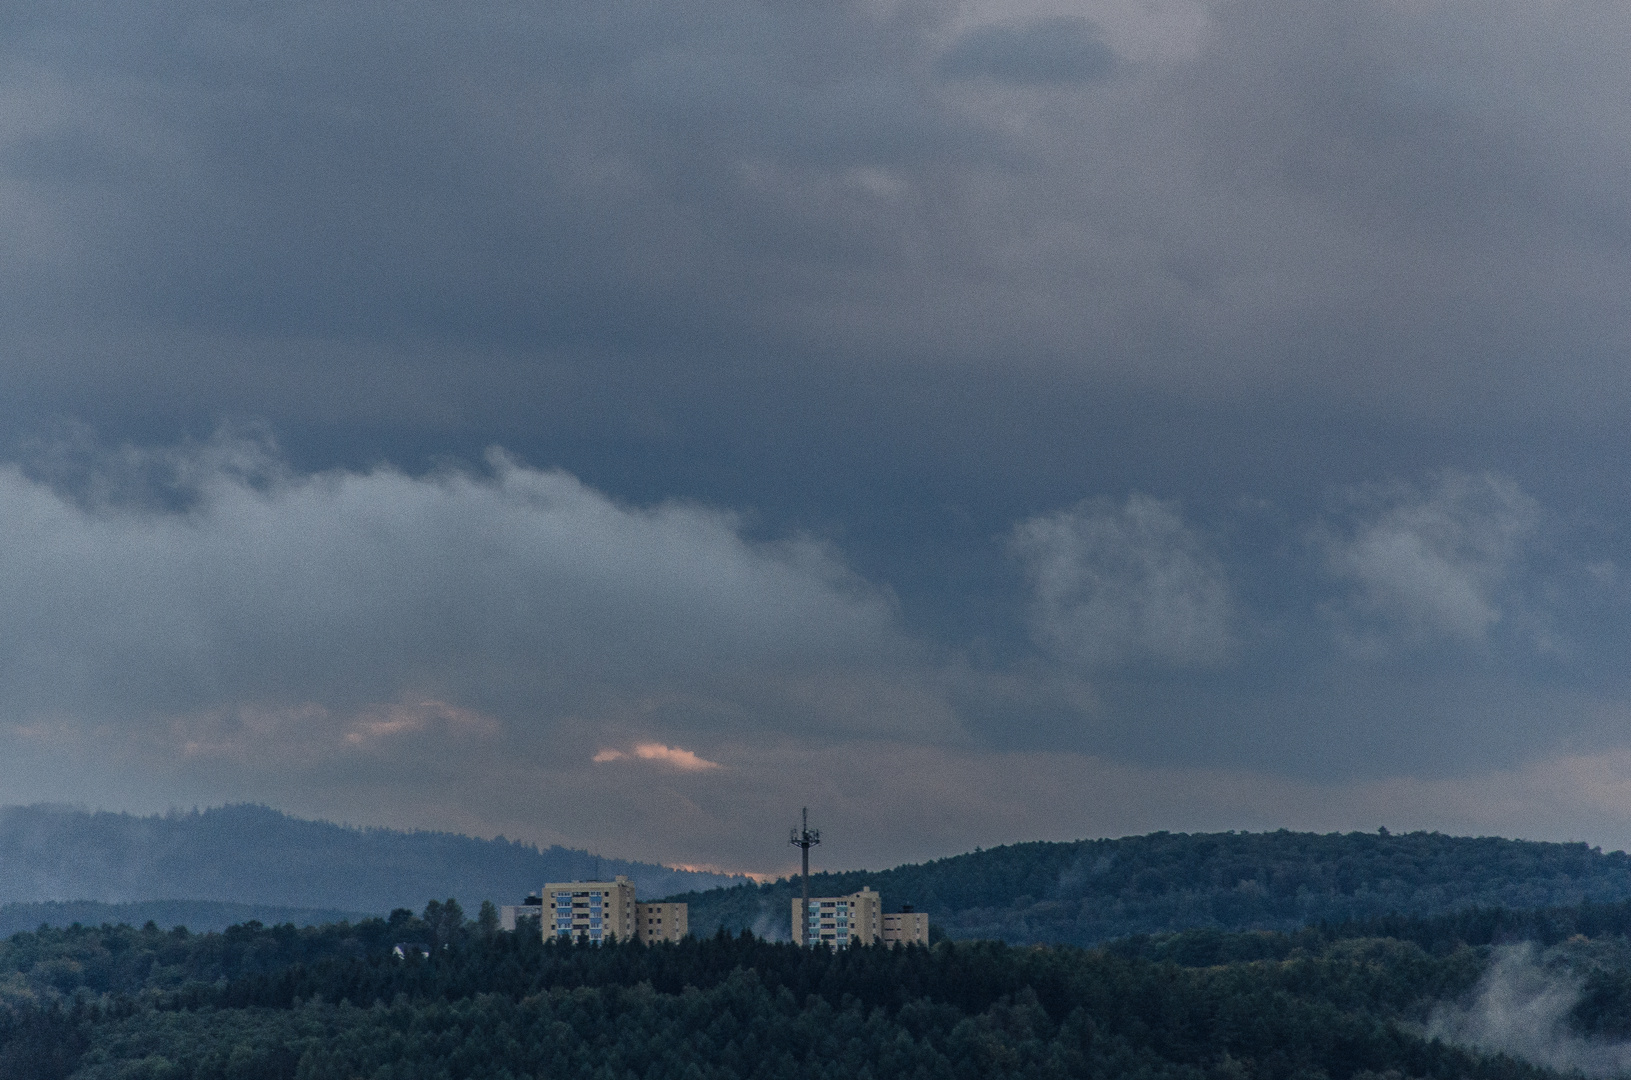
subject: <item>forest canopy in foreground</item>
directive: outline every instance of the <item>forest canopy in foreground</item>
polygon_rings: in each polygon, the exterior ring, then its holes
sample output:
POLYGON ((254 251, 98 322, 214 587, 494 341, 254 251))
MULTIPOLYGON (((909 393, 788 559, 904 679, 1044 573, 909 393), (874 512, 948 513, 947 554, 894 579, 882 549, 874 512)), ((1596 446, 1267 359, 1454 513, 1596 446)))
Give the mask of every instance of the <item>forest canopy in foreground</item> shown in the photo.
POLYGON ((1203 932, 1129 939, 1095 950, 966 942, 834 954, 725 934, 671 945, 578 946, 493 930, 490 910, 472 922, 451 901, 364 922, 307 929, 245 925, 217 935, 122 927, 44 929, 0 943, 0 1075, 12 1080, 543 1080, 547 1077, 736 1078, 1140 1077, 1149 1080, 1543 1080, 1555 1074, 1535 1062, 1602 1073, 1579 1047, 1611 1053, 1631 994, 1627 941, 1631 904, 1309 928, 1292 934, 1203 932), (1529 980, 1567 1012, 1552 1018, 1562 1043, 1530 1048, 1530 1062, 1492 1053, 1479 1005, 1494 977, 1529 980))

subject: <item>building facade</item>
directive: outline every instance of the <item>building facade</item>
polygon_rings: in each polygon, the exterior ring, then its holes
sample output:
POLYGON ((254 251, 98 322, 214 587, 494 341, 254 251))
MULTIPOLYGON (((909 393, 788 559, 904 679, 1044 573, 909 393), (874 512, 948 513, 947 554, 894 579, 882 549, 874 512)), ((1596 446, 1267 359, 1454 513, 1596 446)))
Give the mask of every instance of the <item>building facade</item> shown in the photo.
POLYGON ((512 909, 519 918, 535 912, 541 913, 541 933, 546 940, 553 937, 595 943, 611 940, 625 941, 636 940, 646 943, 679 940, 688 934, 688 905, 673 902, 641 903, 636 900, 634 884, 626 877, 620 875, 610 882, 547 883, 539 901, 529 897, 527 904, 501 909, 501 924, 508 920, 512 929, 517 918, 510 916, 512 909))
POLYGON ((861 931, 861 912, 871 907, 871 901, 878 896, 865 889, 860 893, 836 897, 811 897, 807 911, 802 897, 792 898, 792 924, 794 942, 802 946, 824 944, 831 948, 846 948, 852 944, 871 944, 869 938, 861 931))
POLYGON ((614 936, 619 942, 635 939, 635 888, 627 877, 620 875, 610 882, 547 883, 542 894, 542 934, 544 938, 557 937, 586 942, 600 943, 614 936))
POLYGON ((882 916, 881 941, 886 944, 898 943, 903 944, 917 943, 926 945, 929 940, 929 926, 927 914, 913 911, 910 905, 904 905, 900 913, 887 913, 882 916))
POLYGON ((648 944, 659 942, 677 942, 688 934, 688 905, 684 903, 663 902, 655 903, 640 903, 635 904, 636 918, 636 930, 639 940, 648 944))
POLYGON ((801 945, 821 944, 834 948, 881 943, 928 943, 928 920, 926 914, 912 912, 908 906, 900 913, 883 914, 881 895, 867 887, 856 893, 844 896, 811 898, 807 913, 801 896, 792 899, 793 940, 801 945))

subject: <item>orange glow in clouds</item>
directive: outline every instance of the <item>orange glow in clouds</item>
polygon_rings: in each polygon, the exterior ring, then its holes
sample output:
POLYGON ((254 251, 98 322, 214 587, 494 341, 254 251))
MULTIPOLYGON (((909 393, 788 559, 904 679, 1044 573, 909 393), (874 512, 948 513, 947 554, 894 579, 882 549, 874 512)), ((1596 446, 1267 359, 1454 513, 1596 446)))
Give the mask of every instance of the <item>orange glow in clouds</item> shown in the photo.
POLYGON ((722 768, 719 763, 702 758, 692 751, 653 742, 635 744, 631 753, 615 749, 602 749, 594 755, 592 760, 597 763, 606 763, 633 758, 666 764, 681 771, 694 772, 722 768))

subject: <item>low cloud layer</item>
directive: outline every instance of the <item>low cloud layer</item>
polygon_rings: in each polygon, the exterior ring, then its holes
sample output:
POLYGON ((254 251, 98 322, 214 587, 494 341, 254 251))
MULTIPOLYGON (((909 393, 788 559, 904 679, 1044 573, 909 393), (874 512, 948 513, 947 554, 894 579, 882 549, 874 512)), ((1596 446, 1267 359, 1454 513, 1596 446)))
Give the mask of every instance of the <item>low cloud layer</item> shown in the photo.
POLYGON ((11 541, 0 555, 0 603, 9 614, 0 636, 1 708, 24 725, 59 716, 87 723, 228 715, 242 731, 285 723, 335 723, 356 746, 389 740, 439 724, 474 733, 499 725, 551 725, 553 718, 670 695, 678 712, 710 713, 709 696, 735 680, 799 679, 832 670, 877 671, 913 656, 887 592, 856 579, 829 548, 809 539, 750 543, 729 514, 689 505, 621 506, 563 473, 526 468, 496 453, 485 476, 457 470, 415 478, 390 469, 295 476, 270 457, 241 468, 255 448, 217 443, 189 458, 184 508, 124 502, 92 486, 78 500, 13 468, 0 471, 0 518, 11 541))
POLYGON ((147 808, 248 797, 352 821, 427 825, 599 846, 636 856, 762 871, 780 864, 758 835, 784 804, 821 806, 843 840, 833 857, 878 865, 983 843, 1172 827, 1425 827, 1631 841, 1618 751, 1563 750, 1614 729, 1621 699, 1577 682, 1529 699, 1561 722, 1481 759, 1418 757, 1403 777, 1383 766, 1330 773, 1331 760, 1363 760, 1364 711, 1391 709, 1421 747, 1454 747, 1477 707, 1400 686, 1396 666, 1427 634, 1472 625, 1487 640, 1467 657, 1466 679, 1483 678, 1509 655, 1536 655, 1532 642, 1499 634, 1500 620, 1433 622, 1444 611, 1521 610, 1509 596, 1552 596, 1521 555, 1543 532, 1544 508, 1505 478, 1453 475, 1353 489, 1336 510, 1283 526, 1284 573, 1304 579, 1294 603, 1243 587, 1253 576, 1231 524, 1202 529, 1177 504, 1134 493, 1023 519, 990 543, 1024 572, 1013 603, 1030 618, 1030 642, 1005 656, 933 645, 915 632, 890 589, 851 570, 839 545, 799 536, 752 538, 741 516, 692 503, 623 504, 561 472, 532 468, 494 450, 483 470, 298 472, 268 443, 224 435, 192 446, 88 456, 70 447, 0 471, 0 521, 15 542, 0 553, 0 738, 7 750, 0 780, 13 799, 78 799, 147 808), (1311 679, 1345 688, 1347 713, 1297 713, 1311 679), (1256 730, 1287 759, 1242 752, 1236 737, 1256 730), (1393 651, 1353 651, 1353 624, 1393 651), (1420 589, 1434 573, 1466 588, 1420 589), (1301 637, 1295 661, 1286 656, 1287 626, 1301 637))

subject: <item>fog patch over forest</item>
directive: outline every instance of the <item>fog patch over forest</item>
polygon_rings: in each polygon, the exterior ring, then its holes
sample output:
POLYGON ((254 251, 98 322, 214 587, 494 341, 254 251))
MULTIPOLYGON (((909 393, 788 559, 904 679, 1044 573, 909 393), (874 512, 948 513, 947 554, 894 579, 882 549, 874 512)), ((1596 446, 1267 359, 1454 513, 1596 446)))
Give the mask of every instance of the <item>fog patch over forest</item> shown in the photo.
POLYGON ((1552 949, 1542 954, 1532 942, 1498 947, 1486 972, 1468 1001, 1440 1006, 1432 1013, 1427 1030, 1428 1036, 1488 1053, 1502 1053, 1560 1072, 1576 1071, 1590 1077, 1613 1077, 1631 1073, 1631 1042, 1587 1037, 1580 1033, 1577 1012, 1584 987, 1583 977, 1552 949))

